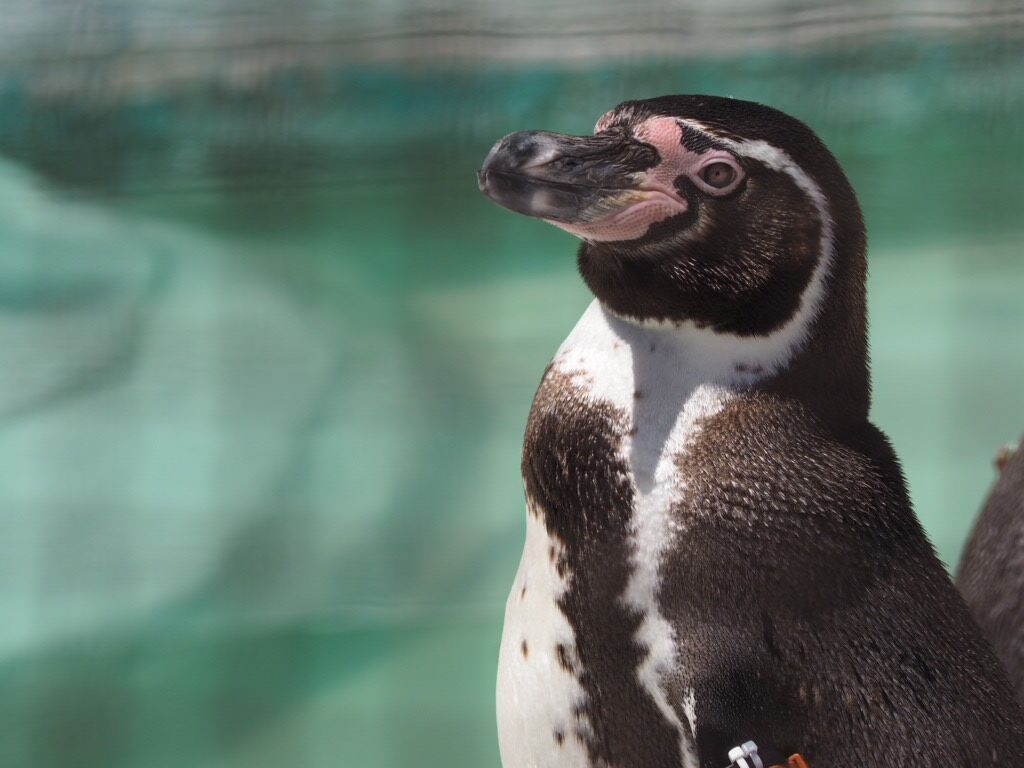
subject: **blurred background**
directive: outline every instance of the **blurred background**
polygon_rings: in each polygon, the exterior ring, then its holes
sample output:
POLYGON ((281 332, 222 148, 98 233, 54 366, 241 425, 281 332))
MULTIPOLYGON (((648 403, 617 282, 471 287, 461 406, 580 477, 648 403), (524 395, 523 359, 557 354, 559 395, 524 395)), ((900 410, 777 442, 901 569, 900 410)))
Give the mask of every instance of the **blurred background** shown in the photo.
POLYGON ((524 529, 518 453, 529 402, 545 364, 590 299, 576 274, 571 236, 491 205, 477 192, 473 171, 497 137, 525 127, 588 133, 598 115, 623 99, 700 91, 763 101, 810 122, 840 158, 861 197, 871 237, 870 307, 876 418, 903 459, 916 507, 945 562, 952 565, 993 475, 991 457, 1024 426, 1024 7, 1012 2, 849 2, 838 5, 762 0, 521 1, 475 0, 1 0, 0 76, 0 765, 46 768, 497 766, 493 685, 503 605, 518 560, 524 529))

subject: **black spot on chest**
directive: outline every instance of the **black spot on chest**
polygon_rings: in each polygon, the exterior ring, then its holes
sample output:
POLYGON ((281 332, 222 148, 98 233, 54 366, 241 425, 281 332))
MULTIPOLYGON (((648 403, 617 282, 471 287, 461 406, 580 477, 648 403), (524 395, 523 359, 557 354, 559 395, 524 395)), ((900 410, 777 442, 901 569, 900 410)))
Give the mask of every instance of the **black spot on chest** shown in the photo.
POLYGON ((634 640, 643 617, 621 600, 632 574, 630 530, 634 491, 628 467, 619 452, 621 440, 628 427, 628 416, 609 404, 591 403, 571 377, 549 370, 535 397, 525 436, 522 469, 527 493, 550 533, 563 544, 557 567, 567 579, 567 588, 558 604, 573 628, 576 641, 575 660, 570 660, 564 648, 555 649, 564 666, 575 673, 587 697, 576 714, 575 735, 584 743, 593 763, 640 768, 679 766, 679 735, 638 681, 637 670, 648 651, 634 640))

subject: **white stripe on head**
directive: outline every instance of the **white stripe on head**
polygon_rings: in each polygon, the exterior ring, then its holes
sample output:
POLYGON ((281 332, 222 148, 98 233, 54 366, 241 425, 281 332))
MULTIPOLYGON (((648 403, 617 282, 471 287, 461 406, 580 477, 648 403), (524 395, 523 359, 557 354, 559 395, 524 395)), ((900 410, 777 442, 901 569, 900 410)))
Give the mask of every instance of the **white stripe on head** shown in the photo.
POLYGON ((834 224, 826 197, 819 186, 787 153, 763 140, 739 141, 728 139, 719 139, 729 148, 741 156, 755 160, 776 171, 786 173, 801 190, 809 197, 818 215, 820 226, 820 243, 817 263, 808 284, 802 294, 798 309, 786 324, 762 339, 762 343, 771 343, 777 354, 773 369, 785 364, 805 342, 810 327, 820 311, 825 294, 825 284, 834 260, 834 224))
POLYGON ((820 311, 824 299, 826 282, 834 260, 834 224, 827 200, 819 185, 784 151, 763 140, 739 140, 719 135, 699 121, 680 119, 680 124, 703 133, 739 156, 754 160, 775 171, 785 173, 811 201, 818 215, 821 233, 818 259, 810 279, 801 296, 798 309, 784 325, 766 335, 744 336, 697 327, 696 323, 622 318, 645 327, 670 329, 679 334, 681 342, 692 349, 696 357, 706 361, 711 370, 725 372, 742 362, 748 369, 759 370, 759 377, 767 376, 785 366, 806 341, 810 327, 820 311))

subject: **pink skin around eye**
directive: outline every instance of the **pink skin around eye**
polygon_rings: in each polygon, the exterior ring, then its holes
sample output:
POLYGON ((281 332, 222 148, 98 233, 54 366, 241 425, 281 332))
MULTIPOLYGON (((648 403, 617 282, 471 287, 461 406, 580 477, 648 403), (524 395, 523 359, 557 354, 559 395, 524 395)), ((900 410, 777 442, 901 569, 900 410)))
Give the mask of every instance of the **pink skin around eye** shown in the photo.
MULTIPOLYGON (((646 120, 635 128, 634 137, 653 146, 659 153, 659 163, 641 174, 637 191, 632 193, 628 205, 596 221, 585 223, 549 222, 588 241, 612 241, 642 238, 652 224, 687 211, 687 203, 675 189, 674 182, 681 175, 695 175, 700 167, 708 163, 712 155, 720 157, 721 153, 711 151, 700 154, 692 152, 682 146, 682 129, 674 118, 657 117, 646 120)), ((599 132, 607 127, 608 115, 598 121, 595 131, 599 132)))

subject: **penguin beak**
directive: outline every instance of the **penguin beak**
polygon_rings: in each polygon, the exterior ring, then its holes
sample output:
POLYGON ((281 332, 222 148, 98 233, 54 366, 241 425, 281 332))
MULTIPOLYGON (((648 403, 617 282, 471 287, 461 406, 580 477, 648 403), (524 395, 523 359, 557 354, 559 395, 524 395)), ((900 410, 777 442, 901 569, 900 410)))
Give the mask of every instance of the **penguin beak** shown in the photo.
POLYGON ((515 212, 547 220, 557 225, 587 225, 643 201, 645 194, 639 187, 642 172, 658 162, 657 152, 650 147, 632 139, 623 132, 607 132, 592 136, 573 136, 541 131, 522 131, 507 135, 494 145, 477 174, 479 190, 495 203, 515 212))

